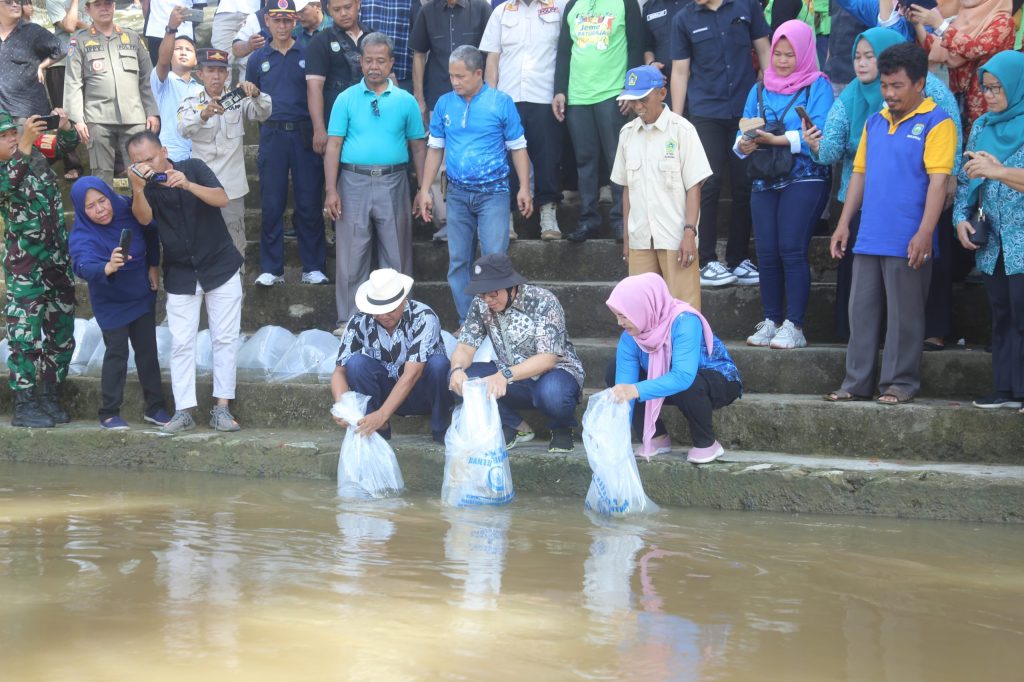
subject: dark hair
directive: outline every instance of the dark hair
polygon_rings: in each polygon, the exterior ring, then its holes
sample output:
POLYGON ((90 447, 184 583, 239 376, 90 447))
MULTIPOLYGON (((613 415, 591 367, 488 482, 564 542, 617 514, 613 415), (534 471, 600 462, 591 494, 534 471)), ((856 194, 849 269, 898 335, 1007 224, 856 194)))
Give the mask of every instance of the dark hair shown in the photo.
POLYGON ((928 57, 926 52, 914 43, 905 42, 886 48, 878 57, 877 64, 880 75, 893 75, 902 69, 912 82, 917 82, 927 77, 928 69, 928 57))
POLYGON ((174 40, 175 43, 182 40, 186 41, 190 43, 195 50, 196 44, 194 39, 186 35, 177 35, 174 40))
POLYGON ((145 142, 152 142, 161 148, 162 144, 157 134, 149 130, 144 130, 130 136, 126 144, 126 150, 145 142))

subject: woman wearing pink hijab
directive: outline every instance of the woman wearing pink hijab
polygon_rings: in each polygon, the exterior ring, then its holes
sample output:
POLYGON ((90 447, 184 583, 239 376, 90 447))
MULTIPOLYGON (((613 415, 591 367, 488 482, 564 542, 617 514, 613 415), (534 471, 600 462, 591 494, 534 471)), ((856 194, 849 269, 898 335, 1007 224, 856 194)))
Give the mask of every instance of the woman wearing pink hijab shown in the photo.
POLYGON ((643 410, 634 408, 633 428, 643 440, 635 455, 649 461, 652 456, 671 452, 671 440, 659 415, 665 401, 678 407, 688 422, 693 447, 688 454, 688 461, 695 464, 709 463, 724 454, 724 449, 716 439, 712 422, 712 412, 731 403, 742 395, 742 386, 738 370, 720 339, 714 336, 705 318, 691 306, 672 297, 663 279, 653 272, 626 278, 615 287, 606 303, 624 331, 619 341, 615 359, 609 367, 607 381, 616 399, 643 402, 643 410))
POLYGON ((773 37, 770 63, 765 70, 763 83, 755 84, 747 98, 743 118, 762 117, 768 123, 781 122, 783 131, 776 135, 760 129, 752 140, 737 133, 734 151, 742 157, 758 154, 759 149, 786 147, 793 157, 792 170, 771 180, 755 179, 752 184, 751 213, 760 273, 760 287, 764 317, 747 341, 748 345, 785 349, 803 348, 807 343, 803 329, 811 282, 808 251, 814 228, 827 202, 831 181, 831 167, 814 162, 802 137, 802 123, 796 107, 803 107, 816 128, 822 129, 834 100, 833 90, 827 77, 818 70, 814 33, 807 24, 797 19, 780 24, 773 37))

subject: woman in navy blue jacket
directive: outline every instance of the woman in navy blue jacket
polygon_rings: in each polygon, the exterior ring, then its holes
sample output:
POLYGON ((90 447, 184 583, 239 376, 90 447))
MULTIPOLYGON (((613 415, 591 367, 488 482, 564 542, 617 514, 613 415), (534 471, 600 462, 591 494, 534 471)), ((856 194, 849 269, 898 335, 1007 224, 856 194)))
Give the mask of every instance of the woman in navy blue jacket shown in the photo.
POLYGON ((100 424, 104 429, 123 430, 130 428, 120 414, 126 377, 130 341, 135 353, 136 365, 145 400, 144 420, 161 426, 169 420, 163 400, 155 330, 155 298, 158 285, 160 253, 156 226, 142 226, 132 215, 130 200, 117 194, 101 179, 89 176, 78 179, 70 190, 76 218, 68 241, 75 274, 87 282, 92 308, 106 345, 101 377, 102 406, 99 411, 100 424), (122 230, 129 230, 133 237, 125 255, 119 246, 122 230))

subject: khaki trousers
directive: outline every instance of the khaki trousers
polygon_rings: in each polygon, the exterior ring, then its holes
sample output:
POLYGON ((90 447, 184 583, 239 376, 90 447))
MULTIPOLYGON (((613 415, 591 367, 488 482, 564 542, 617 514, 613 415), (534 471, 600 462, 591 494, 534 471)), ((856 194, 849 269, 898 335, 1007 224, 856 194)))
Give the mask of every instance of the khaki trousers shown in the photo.
POLYGON ((677 262, 678 250, 648 249, 629 249, 628 270, 630 276, 652 272, 661 275, 665 281, 673 297, 689 304, 697 310, 701 311, 700 270, 697 259, 685 268, 677 262))

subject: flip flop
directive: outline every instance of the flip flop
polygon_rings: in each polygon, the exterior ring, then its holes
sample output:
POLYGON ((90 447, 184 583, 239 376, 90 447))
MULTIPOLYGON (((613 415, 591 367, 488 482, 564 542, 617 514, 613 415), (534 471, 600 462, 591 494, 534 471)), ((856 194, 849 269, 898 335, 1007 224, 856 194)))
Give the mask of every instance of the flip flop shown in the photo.
POLYGON ((911 402, 915 399, 912 397, 902 397, 896 394, 889 392, 887 392, 880 395, 877 400, 878 404, 889 406, 899 405, 911 402), (887 401, 886 398, 892 399, 887 401))
POLYGON ((71 181, 79 179, 81 177, 80 173, 77 169, 73 169, 68 171, 64 174, 63 179, 66 180, 71 181))
POLYGON ((870 399, 869 397, 854 395, 846 391, 838 390, 822 396, 824 400, 830 402, 845 402, 866 401, 870 399))

